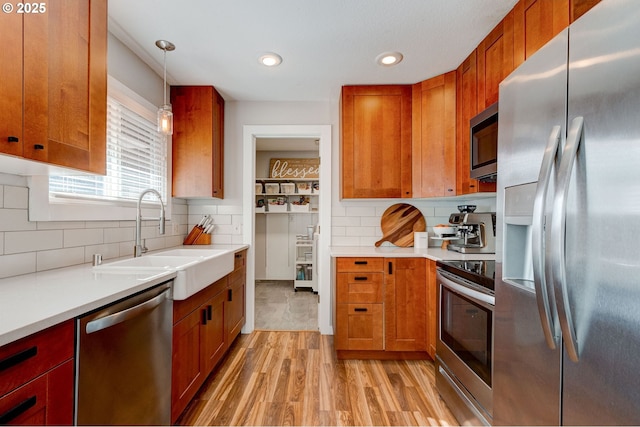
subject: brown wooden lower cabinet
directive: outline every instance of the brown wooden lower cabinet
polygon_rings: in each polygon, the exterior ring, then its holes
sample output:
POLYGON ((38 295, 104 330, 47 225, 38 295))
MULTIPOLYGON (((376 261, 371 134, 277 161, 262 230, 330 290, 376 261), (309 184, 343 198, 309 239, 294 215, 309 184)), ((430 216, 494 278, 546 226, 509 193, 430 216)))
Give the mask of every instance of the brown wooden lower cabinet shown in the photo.
POLYGON ((0 347, 0 421, 0 425, 10 424, 15 425, 73 425, 74 379, 74 344, 75 328, 73 319, 65 322, 12 343, 0 347))
POLYGON ((428 291, 427 270, 428 260, 421 258, 340 257, 336 259, 336 312, 334 344, 339 358, 374 358, 378 359, 423 358, 430 357, 428 351, 430 301, 428 291))
POLYGON ((240 332, 245 320, 245 263, 246 251, 237 253, 234 271, 186 300, 174 301, 173 353, 172 372, 172 401, 171 418, 174 423, 210 374, 224 356, 230 345, 240 332))

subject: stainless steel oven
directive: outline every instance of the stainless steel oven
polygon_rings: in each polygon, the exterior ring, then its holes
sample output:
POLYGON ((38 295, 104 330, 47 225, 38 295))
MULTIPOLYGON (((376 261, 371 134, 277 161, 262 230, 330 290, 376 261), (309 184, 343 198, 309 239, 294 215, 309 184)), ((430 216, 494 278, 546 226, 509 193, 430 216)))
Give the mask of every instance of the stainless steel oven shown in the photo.
POLYGON ((493 316, 495 301, 493 288, 495 265, 494 261, 439 261, 437 271, 438 295, 438 336, 436 350, 436 386, 458 420, 462 424, 491 425, 493 400, 492 388, 493 348, 493 316))

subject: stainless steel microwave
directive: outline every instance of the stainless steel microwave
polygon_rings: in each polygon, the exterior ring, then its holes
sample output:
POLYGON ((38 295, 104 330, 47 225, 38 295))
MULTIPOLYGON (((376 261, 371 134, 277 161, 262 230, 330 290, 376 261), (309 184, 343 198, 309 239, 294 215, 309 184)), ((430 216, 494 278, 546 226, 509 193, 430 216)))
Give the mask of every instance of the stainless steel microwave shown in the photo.
POLYGON ((485 110, 470 120, 470 178, 490 182, 495 182, 497 175, 497 154, 498 132, 498 103, 496 102, 490 106, 485 110))

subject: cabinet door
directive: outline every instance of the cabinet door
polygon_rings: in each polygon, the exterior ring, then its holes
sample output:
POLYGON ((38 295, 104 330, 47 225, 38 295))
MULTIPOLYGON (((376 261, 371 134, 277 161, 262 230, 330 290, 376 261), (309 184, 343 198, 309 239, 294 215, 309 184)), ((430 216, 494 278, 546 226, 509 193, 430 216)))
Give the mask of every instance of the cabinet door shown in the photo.
POLYGON ((411 197, 411 86, 404 85, 394 86, 346 86, 342 88, 341 108, 342 152, 342 198, 392 198, 411 197))
POLYGON ((427 291, 426 258, 384 258, 388 269, 385 273, 385 296, 384 300, 385 314, 385 351, 427 351, 427 291))
POLYGON ((242 278, 230 284, 229 289, 228 287, 225 303, 225 317, 227 340, 229 346, 238 335, 239 335, 245 320, 245 285, 244 274, 242 278))
POLYGON ((477 67, 478 73, 478 110, 483 111, 489 106, 498 101, 499 84, 514 68, 514 13, 512 11, 501 21, 479 45, 477 49, 478 61, 477 67))
POLYGON ((0 30, 4 46, 0 50, 0 83, 0 131, 0 153, 22 156, 23 127, 22 122, 23 107, 22 78, 23 49, 22 44, 23 15, 15 13, 3 14, 0 30))
POLYGON ((174 132, 172 140, 173 197, 215 197, 222 198, 223 160, 223 122, 224 102, 213 86, 172 86, 171 91, 171 100, 174 116, 174 132))
POLYGON ((176 420, 193 397, 206 377, 205 368, 203 364, 203 346, 201 330, 201 326, 207 314, 206 309, 200 307, 174 325, 173 332, 172 390, 172 403, 171 414, 172 422, 176 420))
POLYGON ((413 197, 438 197, 455 195, 456 181, 456 72, 453 71, 413 85, 413 127, 412 134, 413 146, 412 151, 413 197))
POLYGON ((456 194, 459 195, 474 193, 481 191, 496 191, 496 184, 484 183, 470 178, 470 119, 475 116, 478 112, 477 69, 477 54, 475 49, 470 55, 457 69, 456 108, 456 194))
MULTIPOLYGON (((521 0, 513 7, 514 21, 514 63, 516 67, 526 60, 561 31, 569 25, 570 13, 569 0, 521 0)), ((583 13, 584 9, 589 7, 584 3, 596 3, 591 1, 578 0, 579 5, 578 10, 583 13)))
POLYGON ((225 302, 226 295, 224 291, 209 300, 203 307, 204 317, 207 317, 201 322, 202 326, 201 329, 203 348, 203 353, 205 372, 205 377, 212 370, 223 356, 228 344, 225 338, 225 317, 226 313, 225 302))
POLYGON ((104 174, 106 169, 106 103, 107 3, 99 0, 42 1, 46 8, 46 13, 25 15, 23 32, 24 50, 24 157, 63 166, 104 174))

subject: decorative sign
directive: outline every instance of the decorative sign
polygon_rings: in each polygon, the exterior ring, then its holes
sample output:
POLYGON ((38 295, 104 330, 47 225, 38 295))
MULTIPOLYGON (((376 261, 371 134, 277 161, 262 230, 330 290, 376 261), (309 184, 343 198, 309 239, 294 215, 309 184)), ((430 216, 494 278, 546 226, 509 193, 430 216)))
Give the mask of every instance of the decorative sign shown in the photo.
POLYGON ((319 158, 285 158, 283 159, 270 159, 270 178, 319 178, 319 158))

